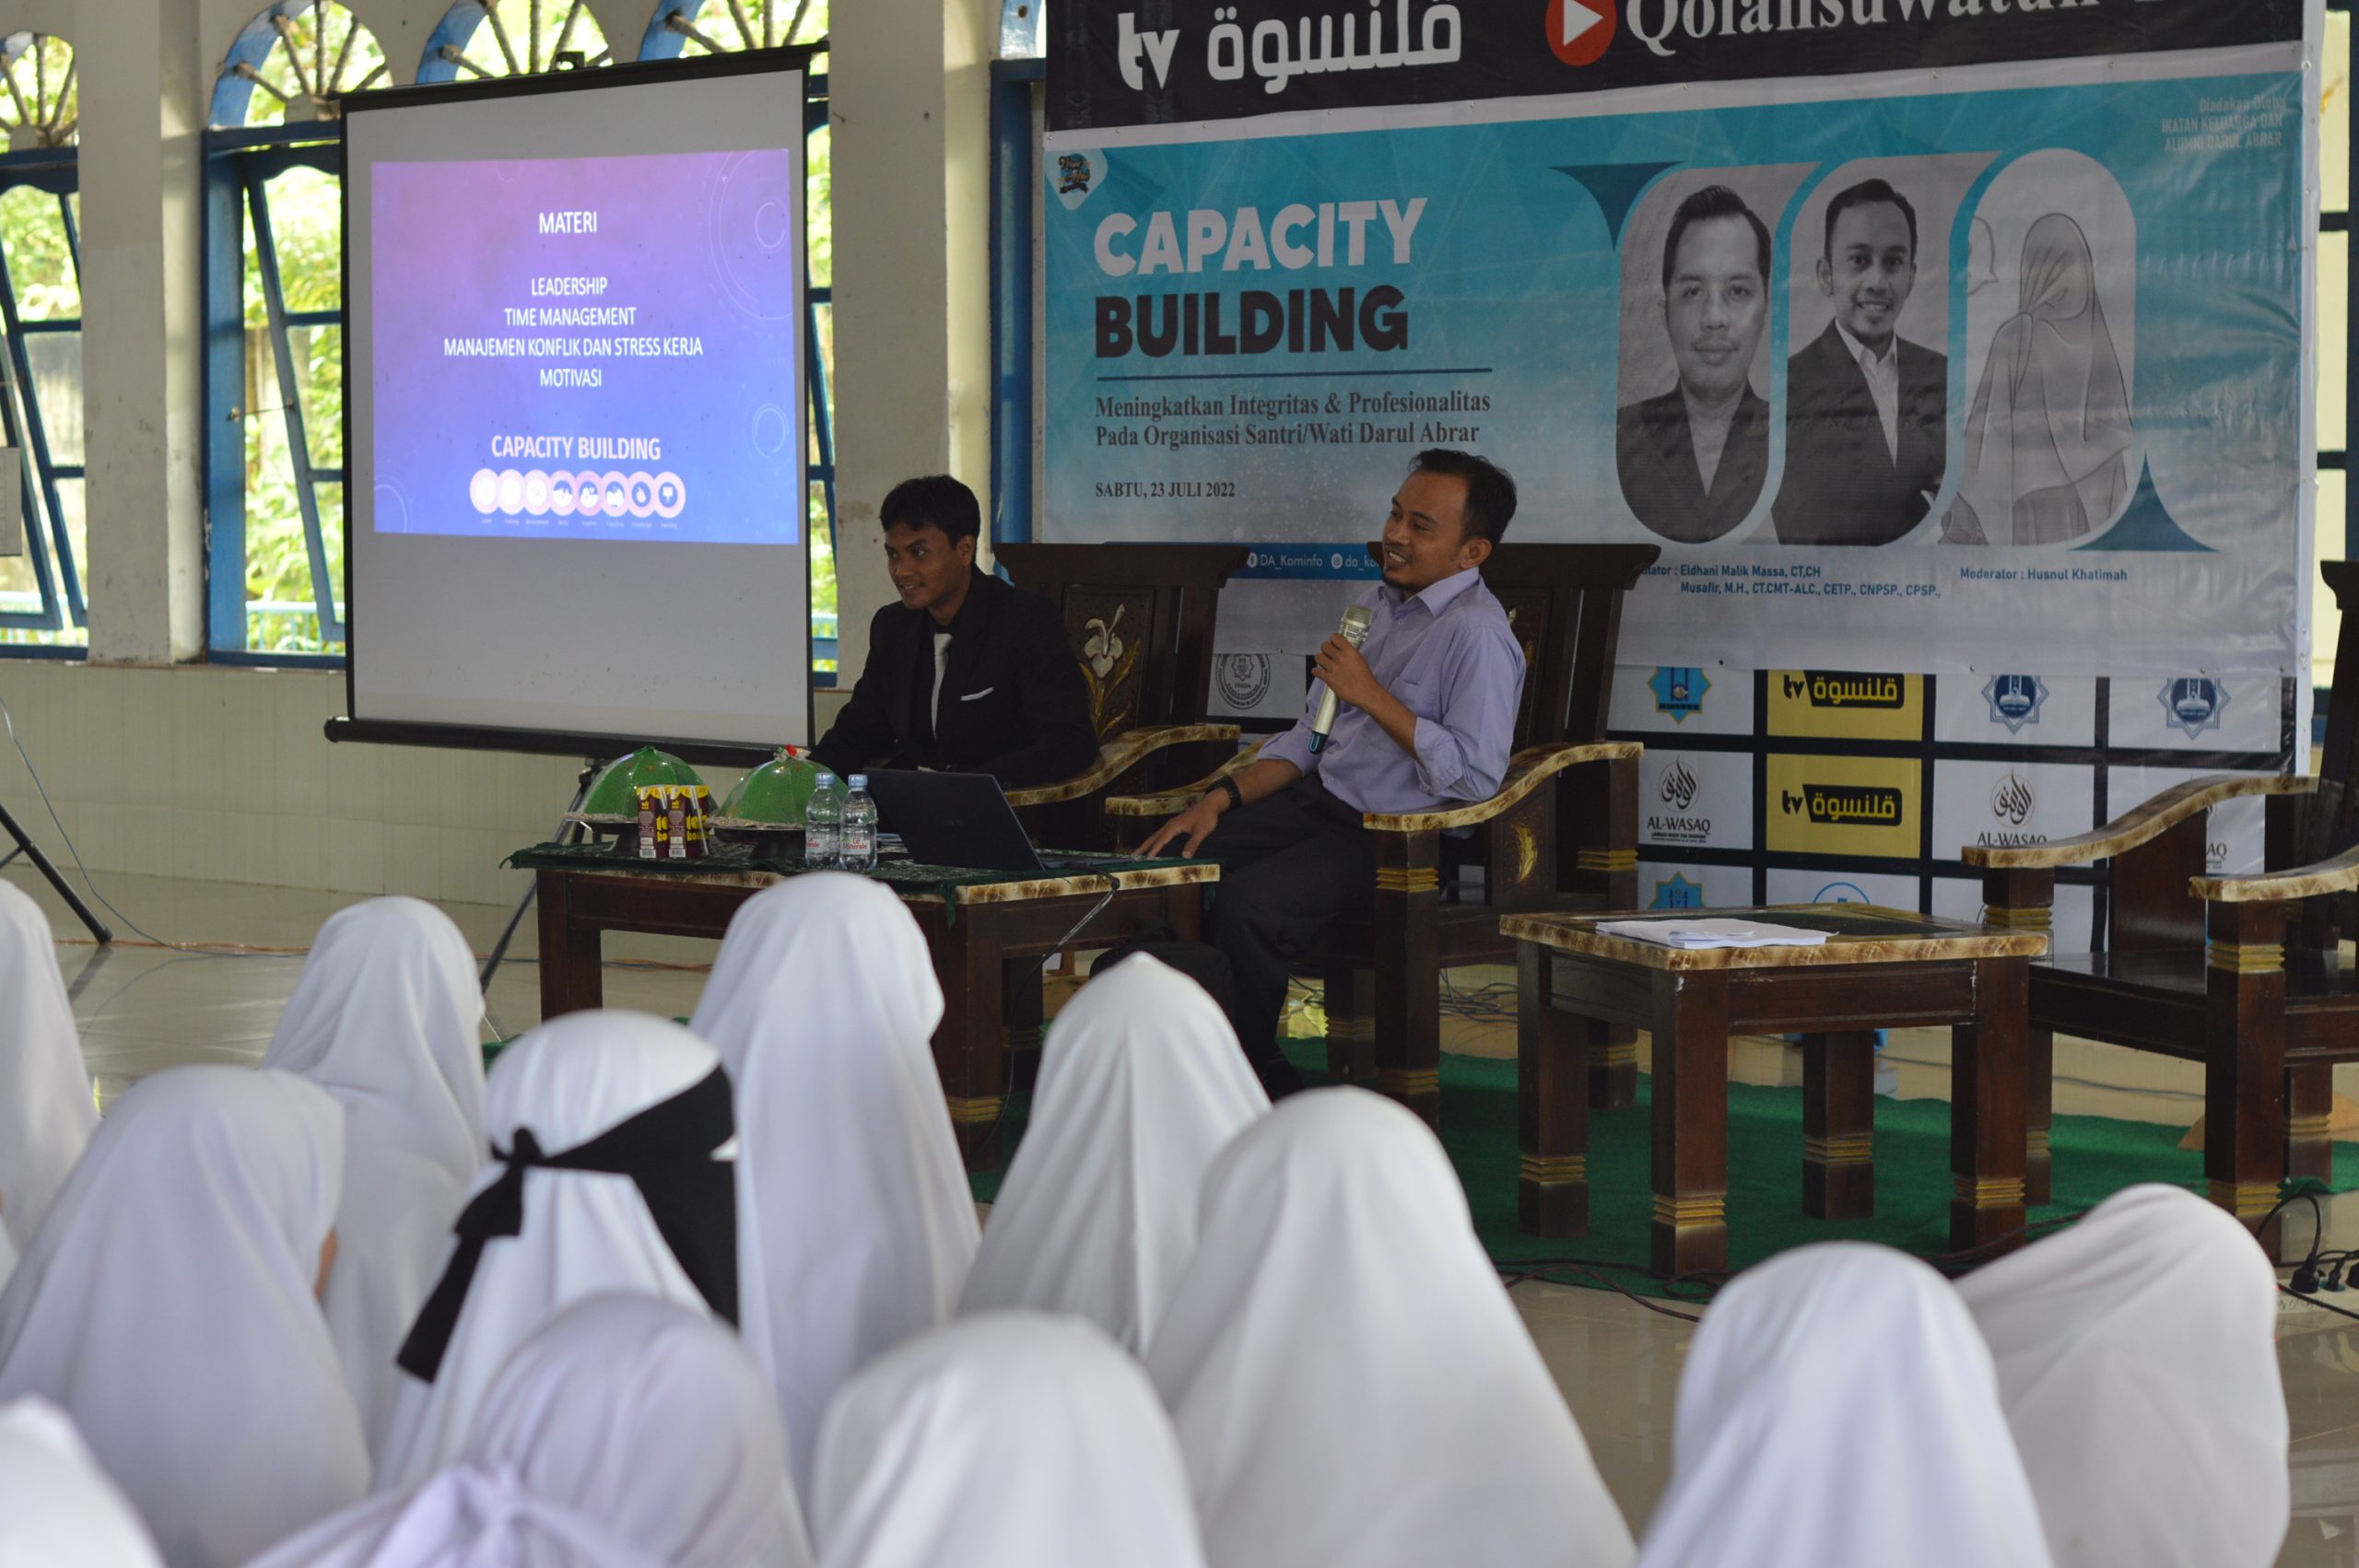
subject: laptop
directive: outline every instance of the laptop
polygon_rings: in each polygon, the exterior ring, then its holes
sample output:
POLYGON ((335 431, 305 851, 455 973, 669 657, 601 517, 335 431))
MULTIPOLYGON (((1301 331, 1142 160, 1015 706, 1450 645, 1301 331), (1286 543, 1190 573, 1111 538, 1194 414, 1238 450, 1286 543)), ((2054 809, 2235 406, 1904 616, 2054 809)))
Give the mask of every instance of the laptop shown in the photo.
POLYGON ((997 780, 986 774, 871 769, 867 771, 868 788, 878 807, 880 831, 898 836, 910 859, 917 863, 1005 872, 1051 874, 1133 863, 1133 858, 1040 851, 1034 847, 997 780))

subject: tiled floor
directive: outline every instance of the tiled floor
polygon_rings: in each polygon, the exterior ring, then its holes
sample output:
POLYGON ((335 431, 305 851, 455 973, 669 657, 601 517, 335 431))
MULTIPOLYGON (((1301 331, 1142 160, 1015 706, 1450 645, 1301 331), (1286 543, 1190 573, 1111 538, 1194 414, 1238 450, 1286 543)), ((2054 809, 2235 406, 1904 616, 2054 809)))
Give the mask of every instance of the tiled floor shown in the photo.
MULTIPOLYGON (((300 951, 322 919, 353 900, 348 895, 128 876, 101 876, 101 890, 145 930, 169 941, 297 951, 244 957, 203 956, 150 945, 107 911, 122 940, 111 949, 94 946, 63 905, 21 863, 0 873, 41 897, 61 939, 60 957, 103 1101, 148 1071, 194 1060, 258 1061, 298 972, 300 951)), ((1694 1328, 1607 1293, 1527 1283, 1513 1297, 1587 1435, 1605 1480, 1635 1527, 1640 1527, 1669 1480, 1678 1375, 1694 1328)), ((2359 1322, 2289 1300, 2281 1316, 2280 1352, 2293 1421, 2294 1522, 2280 1563, 2291 1568, 2359 1567, 2359 1322)), ((2060 1071, 2081 1082, 2059 1084, 2059 1108, 2185 1122, 2194 1116, 2193 1089, 2144 1058, 2099 1047, 2060 1047, 2060 1071)), ((653 938, 610 942, 608 957, 630 963, 607 973, 608 1003, 676 1016, 693 1011, 711 945, 653 938)), ((537 975, 529 918, 487 998, 491 1024, 511 1035, 537 1022, 537 975)), ((1936 1031, 1895 1035, 1890 1051, 1905 1094, 1945 1093, 1948 1042, 1936 1031)), ((1732 1072, 1753 1082, 1781 1082, 1795 1067, 1777 1044, 1752 1041, 1732 1049, 1732 1072)), ((447 906, 480 953, 487 952, 510 912, 483 905, 447 906)), ((1511 1055, 1512 1030, 1493 1024, 1453 1029, 1453 1047, 1511 1055)), ((2329 1204, 2329 1231, 2336 1246, 2359 1245, 2359 1193, 2329 1204)), ((1497 977, 1458 977, 1463 987, 1497 977)))

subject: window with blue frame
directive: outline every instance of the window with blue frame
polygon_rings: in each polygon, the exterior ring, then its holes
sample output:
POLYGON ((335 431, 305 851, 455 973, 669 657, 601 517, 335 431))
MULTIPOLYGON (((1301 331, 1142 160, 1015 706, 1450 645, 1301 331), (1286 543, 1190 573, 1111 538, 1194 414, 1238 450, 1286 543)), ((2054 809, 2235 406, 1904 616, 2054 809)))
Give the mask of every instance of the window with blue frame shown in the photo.
POLYGON ((836 507, 832 287, 831 143, 827 91, 828 0, 659 0, 639 50, 641 61, 685 58, 791 44, 818 45, 806 98, 806 211, 808 243, 808 403, 812 411, 806 504, 811 558, 813 661, 815 684, 832 685, 837 669, 839 603, 834 556, 836 507))
MULTIPOLYGON (((2329 0, 2324 43, 2318 64, 2321 91, 2319 144, 2320 206, 2313 319, 2316 334, 2316 439, 2318 446, 2315 546, 2318 560, 2340 560, 2348 556, 2347 487, 2351 165, 2351 0, 2329 0)), ((2313 582, 2313 683, 2322 690, 2331 685, 2340 620, 2332 593, 2313 582)), ((2322 724, 2325 707, 2322 699, 2316 709, 2322 724)))
POLYGON ((0 359, 0 443, 19 453, 24 546, 21 554, 0 557, 0 652, 78 658, 88 647, 88 607, 84 591, 85 551, 81 306, 78 269, 77 97, 74 52, 65 39, 20 31, 0 40, 0 125, 8 148, 0 158, 0 327, 6 347, 0 359))
POLYGON ((418 71, 418 82, 484 79, 608 65, 615 58, 587 0, 457 0, 429 38, 418 71))
MULTIPOLYGON (((339 0, 275 0, 250 23, 222 66, 205 142, 209 602, 212 656, 224 662, 288 662, 340 659, 344 650, 343 564, 345 537, 342 382, 340 148, 334 125, 342 94, 385 83, 385 59, 375 40, 339 0)), ((428 38, 417 76, 423 83, 606 65, 614 53, 585 0, 458 0, 428 38)), ((828 137, 823 54, 815 69, 808 107, 813 433, 811 479, 816 680, 831 682, 835 664, 834 493, 828 137)), ((660 0, 640 50, 643 59, 680 58, 751 47, 824 42, 827 0, 660 0)), ((0 595, 8 588, 8 560, 0 559, 0 595)))
POLYGON ((217 78, 205 145, 206 443, 209 645, 217 661, 281 662, 340 657, 344 649, 345 482, 342 392, 340 150, 334 123, 343 94, 386 83, 387 61, 371 32, 338 0, 276 0, 254 18, 233 45, 217 78))
POLYGON ((999 55, 1002 60, 1042 59, 1045 53, 1045 0, 1003 0, 999 55))
POLYGON ((1034 240, 1035 201, 1039 181, 1041 119, 1045 88, 1045 0, 1003 0, 998 57, 992 65, 992 239, 990 265, 994 402, 989 513, 994 544, 1029 541, 1034 528, 1036 440, 1039 417, 1035 367, 1037 342, 1035 296, 1040 263, 1034 240))

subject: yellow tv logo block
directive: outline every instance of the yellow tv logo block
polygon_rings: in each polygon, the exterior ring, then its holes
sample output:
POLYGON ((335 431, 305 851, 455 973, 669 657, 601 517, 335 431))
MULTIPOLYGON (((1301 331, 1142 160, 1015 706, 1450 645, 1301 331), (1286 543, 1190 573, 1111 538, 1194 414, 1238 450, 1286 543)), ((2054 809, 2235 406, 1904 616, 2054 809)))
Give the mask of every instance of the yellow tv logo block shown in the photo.
POLYGON ((1770 735, 1913 742, 1921 738, 1925 721, 1923 676, 1895 673, 1819 671, 1772 671, 1768 675, 1767 731, 1770 735))
POLYGON ((1915 859, 1920 851, 1921 765, 1914 759, 1828 757, 1772 753, 1766 759, 1767 799, 1766 847, 1775 852, 1915 859))

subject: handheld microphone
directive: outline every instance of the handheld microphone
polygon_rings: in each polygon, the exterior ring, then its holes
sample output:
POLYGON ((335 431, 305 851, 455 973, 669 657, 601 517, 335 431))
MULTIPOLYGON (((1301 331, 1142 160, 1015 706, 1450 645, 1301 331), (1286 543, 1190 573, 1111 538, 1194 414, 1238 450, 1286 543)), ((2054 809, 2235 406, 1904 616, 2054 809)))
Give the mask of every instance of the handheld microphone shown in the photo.
MULTIPOLYGON (((1356 604, 1346 607, 1336 633, 1356 649, 1364 645, 1372 625, 1372 610, 1367 606, 1356 604)), ((1309 750, 1316 754, 1322 750, 1338 717, 1339 701, 1332 690, 1329 688, 1323 695, 1314 720, 1309 750)))

